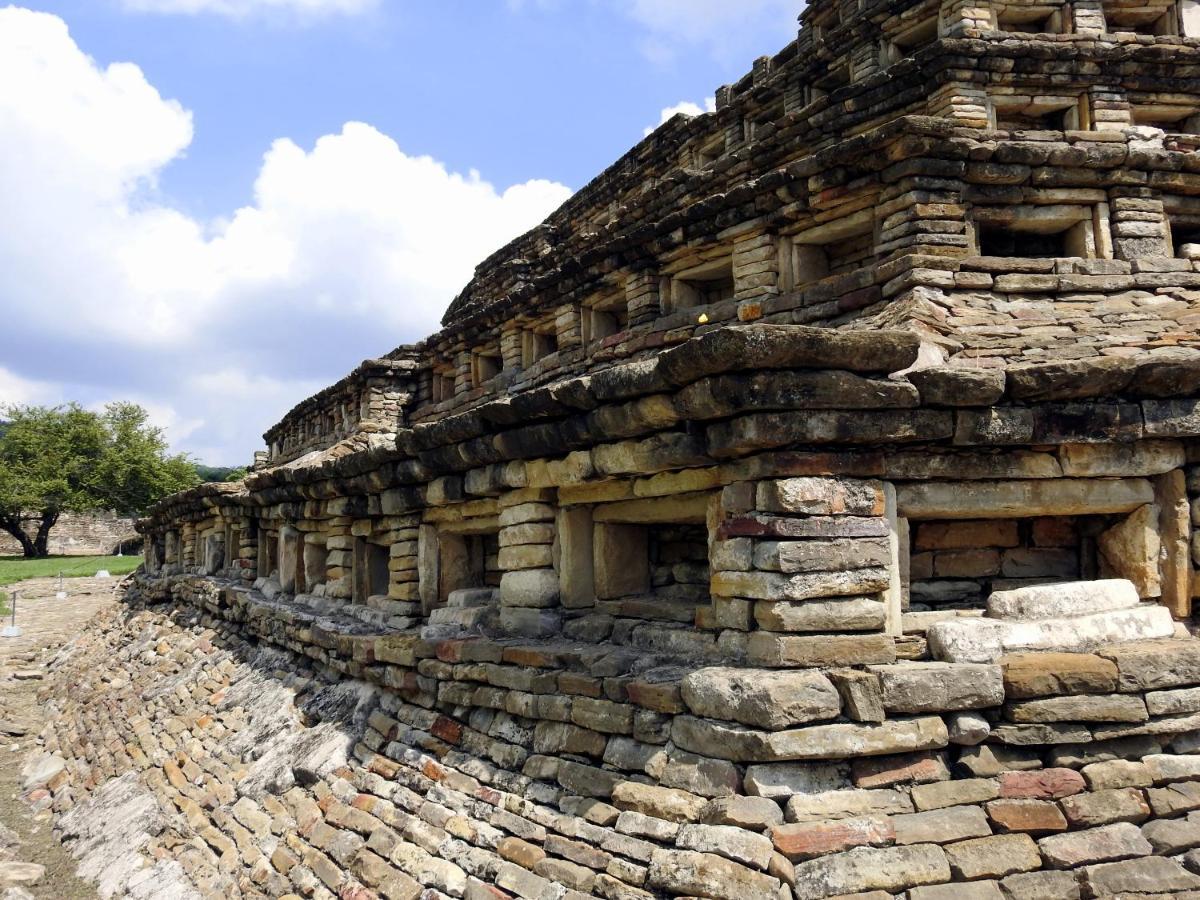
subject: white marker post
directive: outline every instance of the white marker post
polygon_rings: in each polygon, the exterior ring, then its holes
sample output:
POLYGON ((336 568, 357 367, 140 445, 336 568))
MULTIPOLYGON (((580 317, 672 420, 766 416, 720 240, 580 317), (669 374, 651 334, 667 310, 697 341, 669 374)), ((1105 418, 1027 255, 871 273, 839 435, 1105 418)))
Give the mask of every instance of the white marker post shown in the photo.
POLYGON ((11 596, 11 602, 12 606, 11 613, 11 623, 0 631, 0 637, 8 638, 21 636, 22 631, 15 623, 18 594, 15 590, 11 596))
POLYGON ((60 571, 58 579, 58 588, 55 597, 59 600, 63 600, 67 598, 67 593, 65 589, 64 578, 63 573, 60 571))

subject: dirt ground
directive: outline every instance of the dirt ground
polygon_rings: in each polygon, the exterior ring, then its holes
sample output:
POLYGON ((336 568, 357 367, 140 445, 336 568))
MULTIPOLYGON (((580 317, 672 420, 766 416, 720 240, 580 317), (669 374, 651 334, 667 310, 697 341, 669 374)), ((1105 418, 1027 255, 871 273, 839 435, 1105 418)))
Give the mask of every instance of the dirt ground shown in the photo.
MULTIPOLYGON (((35 696, 42 683, 43 669, 58 648, 86 628, 88 621, 102 609, 114 603, 114 591, 120 579, 79 578, 66 580, 67 599, 57 599, 58 578, 32 579, 6 587, 6 591, 18 593, 16 621, 22 632, 19 637, 0 637, 0 826, 15 833, 20 843, 0 851, 0 859, 45 866, 45 873, 36 883, 19 885, 28 895, 13 891, 0 893, 0 900, 29 896, 51 900, 80 900, 98 897, 92 885, 75 878, 75 861, 52 835, 49 811, 34 815, 21 796, 22 783, 21 768, 28 755, 37 755, 36 739, 44 724, 42 709, 35 696)), ((6 864, 0 861, 0 892, 13 883, 2 880, 6 864)), ((0 846, 11 842, 0 828, 0 846)), ((6 615, 0 626, 11 623, 6 615)))

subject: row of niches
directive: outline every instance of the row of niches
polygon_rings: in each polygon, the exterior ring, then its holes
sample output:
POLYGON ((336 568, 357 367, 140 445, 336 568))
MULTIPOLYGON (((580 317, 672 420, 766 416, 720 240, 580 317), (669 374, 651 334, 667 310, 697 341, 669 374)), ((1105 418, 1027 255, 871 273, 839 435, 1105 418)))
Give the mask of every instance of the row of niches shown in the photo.
MULTIPOLYGON (((1092 3, 1068 3, 1063 0, 963 3, 959 0, 920 4, 885 21, 874 48, 853 47, 839 55, 816 78, 811 77, 781 98, 743 117, 736 127, 695 139, 685 147, 681 161, 685 167, 705 168, 731 151, 772 132, 785 113, 802 111, 839 89, 861 81, 904 61, 941 38, 959 35, 963 28, 1017 35, 1077 35, 1093 37, 1106 33, 1113 37, 1200 37, 1200 0, 1108 0, 1092 3)), ((1163 116, 1149 109, 1133 120, 1138 124, 1169 125, 1196 113, 1174 117, 1178 110, 1168 109, 1163 116)), ((1066 115, 1064 125, 1069 128, 1091 128, 1090 124, 1069 124, 1073 116, 1066 115)), ((815 26, 817 32, 834 30, 839 21, 815 26)), ((1066 106, 1057 106, 1048 112, 1062 112, 1066 106)))
MULTIPOLYGON (((647 295, 645 279, 639 281, 637 293, 621 278, 582 303, 561 307, 533 323, 510 321, 496 339, 458 355, 457 361, 440 360, 427 373, 422 399, 439 405, 474 391, 512 384, 519 376, 553 371, 563 349, 590 355, 630 339, 632 320, 643 326, 667 316, 688 317, 679 325, 724 319, 717 311, 744 297, 810 290, 874 266, 886 253, 895 228, 885 219, 879 222, 873 208, 794 233, 775 235, 749 253, 739 253, 733 244, 687 249, 668 262, 647 295), (648 295, 655 299, 648 319, 642 302, 648 295)), ((1114 259, 1114 240, 1137 240, 1138 257, 1172 257, 1186 261, 1188 271, 1200 257, 1200 203, 1188 197, 1167 197, 1160 200, 1118 199, 1110 203, 1033 202, 991 206, 977 205, 964 212, 959 237, 964 256, 1039 259, 1114 259)))

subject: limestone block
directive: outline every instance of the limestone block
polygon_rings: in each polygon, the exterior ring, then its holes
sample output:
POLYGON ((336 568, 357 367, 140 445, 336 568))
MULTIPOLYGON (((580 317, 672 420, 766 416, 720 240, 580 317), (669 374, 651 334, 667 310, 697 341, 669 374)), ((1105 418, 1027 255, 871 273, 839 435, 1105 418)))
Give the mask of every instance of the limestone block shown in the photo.
POLYGON ((1099 536, 1098 544, 1104 571, 1131 581, 1141 598, 1153 598, 1161 595, 1162 588, 1159 561, 1161 546, 1159 531, 1160 508, 1155 504, 1147 504, 1140 507, 1125 519, 1099 536))
POLYGON ((788 763, 752 765, 747 767, 744 782, 746 792, 751 796, 779 800, 785 800, 796 794, 812 794, 849 788, 851 784, 849 773, 849 764, 845 762, 815 762, 811 763, 788 763))
POLYGON ((773 849, 771 838, 739 828, 725 825, 688 824, 680 828, 675 845, 681 849, 716 854, 746 865, 765 870, 768 866, 773 849))
POLYGON ((650 587, 650 574, 648 562, 648 539, 646 530, 640 526, 609 523, 597 523, 594 529, 593 556, 595 591, 599 599, 612 599, 649 592, 650 587))
POLYGON ((905 792, 892 789, 862 790, 853 789, 816 794, 798 794, 789 799, 786 808, 786 818, 789 823, 809 823, 865 816, 879 817, 912 812, 913 808, 911 800, 905 792))
POLYGON ((988 803, 986 807, 988 818, 996 829, 1003 833, 1020 833, 1041 835, 1061 832, 1067 829, 1067 822, 1058 805, 1050 801, 1033 799, 1000 799, 988 803))
POLYGON ((831 670, 827 674, 841 696, 846 716, 854 721, 865 722, 882 722, 886 717, 883 704, 882 691, 878 677, 868 672, 852 669, 831 670))
POLYGON ((958 806, 937 810, 896 815, 890 819, 895 832, 896 845, 925 844, 941 844, 991 835, 992 831, 984 810, 976 806, 958 806))
POLYGON ((749 725, 774 730, 808 722, 834 718, 840 713, 841 703, 838 693, 828 678, 817 672, 776 672, 726 668, 707 668, 691 673, 682 680, 681 688, 684 701, 694 714, 711 718, 730 719, 749 725))
POLYGON ((758 601, 754 607, 754 617, 760 627, 771 631, 789 633, 882 631, 886 621, 886 607, 882 601, 862 596, 841 599, 798 601, 758 601))
POLYGON ((1032 871, 1041 867, 1042 861, 1035 841, 1026 834, 1010 834, 971 839, 948 846, 945 850, 954 878, 969 880, 984 878, 999 878, 1016 873, 1032 871))
POLYGON ((975 746, 983 742, 989 735, 991 731, 991 725, 986 717, 980 714, 972 712, 958 712, 946 718, 951 743, 962 746, 975 746))
POLYGON ((1038 841, 1038 846, 1048 865, 1053 868, 1068 869, 1090 864, 1133 857, 1149 856, 1153 849, 1138 827, 1130 823, 1117 823, 1112 825, 1045 837, 1038 841))
POLYGON ((501 630, 508 634, 524 637, 539 638, 551 637, 562 631, 562 614, 554 610, 529 608, 505 607, 500 609, 499 620, 501 630))
POLYGON ((915 786, 912 790, 912 798, 917 809, 921 811, 939 809, 965 804, 973 804, 986 802, 999 797, 999 783, 992 779, 976 778, 958 780, 915 786))
POLYGON ((896 640, 889 635, 879 634, 847 635, 791 635, 760 631, 749 634, 746 647, 747 659, 751 664, 772 667, 799 667, 844 666, 859 664, 890 664, 896 660, 896 640))
POLYGON ((714 595, 766 600, 803 600, 830 597, 849 596, 878 593, 887 589, 889 584, 889 571, 881 566, 856 570, 787 575, 769 572, 716 572, 712 578, 712 591, 714 595))
POLYGON ((1114 663, 1097 654, 1047 653, 1008 654, 999 660, 1003 673, 1006 694, 1011 700, 1062 694, 1070 695, 1111 693, 1117 690, 1118 670, 1114 663))
POLYGON ((1125 578, 1096 581, 1088 581, 1026 587, 1012 590, 994 592, 987 600, 987 615, 991 618, 1019 621, 1034 621, 1136 608, 1140 601, 1136 586, 1125 578))
POLYGON ((500 587, 501 606, 545 609, 557 605, 559 600, 559 583, 557 573, 552 569, 530 569, 502 573, 500 587))
POLYGON ((1162 607, 1141 607, 1136 609, 1114 611, 1066 619, 1050 619, 1038 622, 1014 623, 978 618, 961 618, 932 625, 928 633, 930 651, 936 659, 953 662, 993 662, 1006 652, 1026 650, 1084 650, 1112 643, 1141 641, 1146 639, 1171 637, 1175 634, 1174 624, 1169 611, 1162 607))
POLYGON ((880 679, 885 709, 891 713, 942 712, 993 707, 1004 701, 1004 688, 1000 666, 990 665, 932 663, 909 663, 875 667, 871 669, 880 679))
POLYGON ((849 515, 864 516, 883 515, 882 487, 880 483, 841 478, 797 477, 786 479, 762 482, 758 485, 756 507, 763 512, 815 515, 849 515))
POLYGON ((1187 462, 1182 444, 1175 441, 1148 440, 1127 444, 1067 444, 1059 448, 1059 456, 1063 474, 1068 477, 1135 477, 1159 475, 1181 467, 1187 462))
POLYGON ((796 882, 794 888, 796 900, 818 900, 836 895, 849 895, 874 890, 880 890, 897 893, 916 886, 948 882, 951 876, 946 854, 941 848, 933 845, 919 845, 908 847, 880 848, 858 848, 808 861, 796 866, 796 882))
POLYGON ((783 814, 778 804, 774 801, 762 796, 732 795, 715 799, 709 802, 701 813, 699 822, 710 825, 727 825, 754 831, 762 831, 783 823, 783 814))
POLYGON ((1200 890, 1200 877, 1188 872, 1176 861, 1158 856, 1149 857, 1089 866, 1083 869, 1080 879, 1090 892, 1089 896, 1104 897, 1149 895, 1200 890))
POLYGON ((1001 880, 1000 884, 1005 892, 1005 896, 1019 900, 1037 900, 1042 897, 1046 900, 1080 900, 1080 891, 1073 872, 1038 871, 1011 875, 1001 880))
POLYGON ((959 483, 933 482, 904 484, 897 487, 899 515, 919 519, 974 519, 982 515, 999 517, 1064 516, 1128 513, 1155 500, 1152 483, 1143 479, 1125 479, 1113 481, 1065 478, 1039 481, 974 482, 970 491, 964 491, 959 483))
POLYGON ((878 847, 891 845, 895 838, 895 833, 887 817, 876 815, 815 822, 782 824, 771 828, 771 837, 777 850, 791 861, 798 862, 842 852, 858 847, 878 847))
POLYGON ((1142 698, 1138 696, 1113 694, 1107 695, 1067 696, 1030 700, 1007 704, 1004 715, 1011 721, 1021 723, 1046 722, 1143 722, 1148 720, 1149 714, 1142 698))
POLYGON ((1120 788, 1078 794, 1061 800, 1059 804, 1068 822, 1075 828, 1088 828, 1122 822, 1140 824, 1150 817, 1151 811, 1142 791, 1135 788, 1120 788))
POLYGON ((1002 398, 1005 388, 1005 373, 1000 370, 947 366, 919 369, 908 372, 905 377, 918 388, 923 405, 956 407, 991 406, 1002 398))
POLYGON ((744 900, 748 897, 760 897, 767 898, 775 896, 780 885, 779 880, 716 855, 690 851, 655 850, 650 860, 648 884, 675 895, 692 895, 724 900, 744 900))
POLYGON ((1155 690, 1200 684, 1200 640, 1174 640, 1170 641, 1144 641, 1106 647, 1097 651, 1100 656, 1116 664, 1119 674, 1119 687, 1122 691, 1155 690))
POLYGON ((753 567, 760 570, 790 574, 834 571, 885 566, 890 563, 890 549, 886 539, 845 539, 797 541, 762 541, 753 550, 753 567))

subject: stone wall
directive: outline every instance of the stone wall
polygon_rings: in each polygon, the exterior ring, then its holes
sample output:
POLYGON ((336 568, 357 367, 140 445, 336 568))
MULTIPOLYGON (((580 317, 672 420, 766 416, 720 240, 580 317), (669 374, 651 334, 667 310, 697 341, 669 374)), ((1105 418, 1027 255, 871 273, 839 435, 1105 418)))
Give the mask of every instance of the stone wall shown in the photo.
MULTIPOLYGON (((133 518, 120 517, 111 512, 83 514, 63 513, 51 532, 48 545, 49 554, 71 556, 114 555, 123 547, 125 553, 138 553, 141 543, 133 518)), ((22 551, 20 544, 7 533, 0 532, 0 555, 20 555, 22 551)), ((38 519, 29 520, 35 531, 38 519)))
POLYGON ((640 654, 585 645, 358 635, 352 622, 193 577, 139 580, 127 597, 131 614, 113 617, 61 657, 50 692, 55 721, 43 736, 46 752, 64 764, 46 766, 47 782, 29 786, 34 804, 55 810, 61 834, 88 866, 106 861, 115 886, 163 878, 177 896, 278 897, 494 898, 829 897, 876 891, 871 897, 937 898, 969 890, 980 897, 1101 897, 1198 891, 1200 783, 1200 642, 1187 638, 1097 646, 1092 652, 1008 654, 993 664, 932 662, 780 672, 738 668, 657 666, 640 654), (95 823, 124 809, 149 803, 138 842, 114 844, 95 823))

